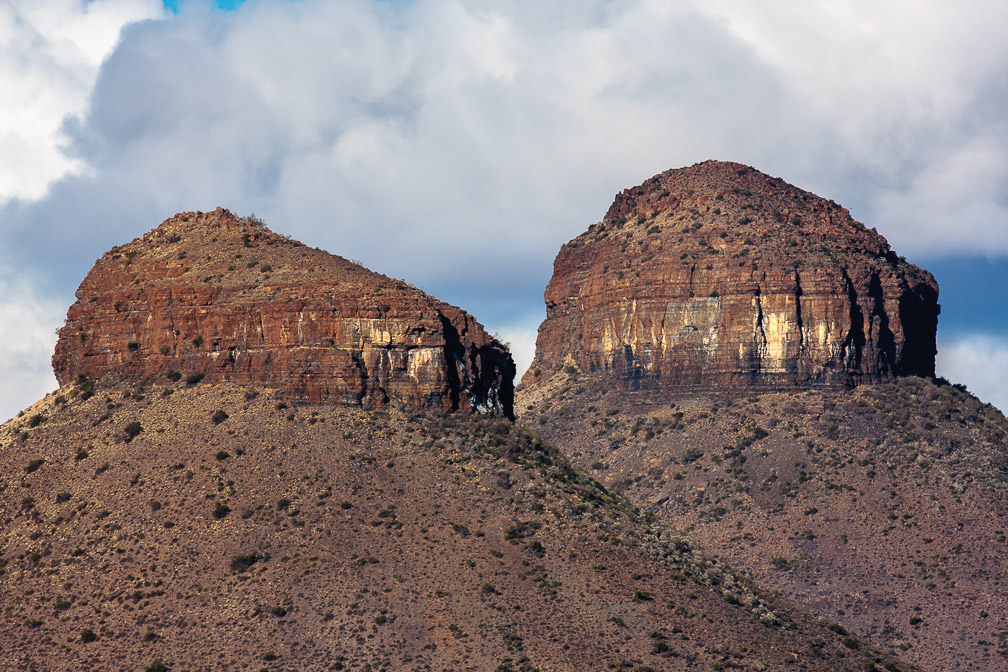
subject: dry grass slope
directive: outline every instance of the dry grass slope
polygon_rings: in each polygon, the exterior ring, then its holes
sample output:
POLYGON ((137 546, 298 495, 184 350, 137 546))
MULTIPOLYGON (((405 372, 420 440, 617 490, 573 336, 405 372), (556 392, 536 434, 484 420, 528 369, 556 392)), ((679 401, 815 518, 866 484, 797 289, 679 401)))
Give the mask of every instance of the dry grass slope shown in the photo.
POLYGON ((1008 421, 1001 413, 954 386, 915 377, 838 392, 816 391, 704 397, 636 395, 614 390, 612 380, 570 370, 518 395, 519 422, 536 429, 614 491, 619 492, 735 566, 750 571, 759 583, 782 591, 806 607, 931 670, 1002 670, 1008 667, 1008 509, 1008 421))
POLYGON ((457 412, 444 418, 326 407, 287 408, 270 389, 191 382, 182 378, 139 389, 82 382, 43 399, 0 429, 0 668, 15 670, 499 670, 907 670, 841 628, 817 619, 639 514, 527 430, 457 412))

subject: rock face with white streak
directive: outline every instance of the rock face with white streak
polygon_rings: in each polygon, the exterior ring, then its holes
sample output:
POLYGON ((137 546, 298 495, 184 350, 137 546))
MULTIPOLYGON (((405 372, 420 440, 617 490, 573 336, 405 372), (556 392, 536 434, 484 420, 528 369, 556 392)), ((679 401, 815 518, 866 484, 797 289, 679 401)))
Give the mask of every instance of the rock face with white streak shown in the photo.
POLYGON ((711 161, 666 172, 618 195, 603 220, 561 248, 555 262, 553 276, 545 292, 547 315, 539 330, 535 360, 522 384, 532 385, 571 364, 584 371, 606 371, 631 389, 670 390, 756 388, 845 387, 907 375, 934 376, 939 289, 932 275, 896 255, 882 236, 858 223, 840 206, 741 164, 711 161))
POLYGON ((404 282, 380 275, 342 258, 275 234, 257 222, 220 209, 212 213, 182 212, 136 240, 107 252, 95 265, 77 290, 77 300, 70 308, 53 357, 53 368, 61 385, 85 376, 140 381, 177 372, 192 380, 246 382, 279 388, 292 403, 332 404, 375 408, 390 404, 409 409, 445 412, 460 408, 512 416, 514 366, 509 352, 467 313, 427 295, 404 282))

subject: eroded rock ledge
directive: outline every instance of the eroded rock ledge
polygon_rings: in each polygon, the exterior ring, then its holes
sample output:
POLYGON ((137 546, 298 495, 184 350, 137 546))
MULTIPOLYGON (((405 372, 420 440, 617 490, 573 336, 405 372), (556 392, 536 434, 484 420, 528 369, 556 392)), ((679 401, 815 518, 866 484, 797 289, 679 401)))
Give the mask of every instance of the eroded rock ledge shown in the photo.
POLYGON ((212 213, 182 212, 129 244, 114 248, 98 260, 80 286, 53 356, 53 367, 61 386, 83 374, 91 378, 148 379, 177 371, 186 376, 203 374, 205 381, 253 383, 280 388, 292 402, 373 407, 394 404, 408 409, 446 411, 460 408, 512 416, 514 364, 508 350, 467 313, 427 295, 404 282, 377 274, 345 259, 280 236, 257 222, 220 209, 212 213))
POLYGON ((570 364, 587 371, 608 371, 631 387, 656 389, 842 387, 907 375, 934 376, 939 289, 932 275, 896 255, 882 236, 859 223, 841 206, 741 164, 709 161, 686 168, 667 171, 617 195, 604 220, 561 248, 546 293, 547 317, 539 329, 535 361, 522 382, 528 386, 570 364))

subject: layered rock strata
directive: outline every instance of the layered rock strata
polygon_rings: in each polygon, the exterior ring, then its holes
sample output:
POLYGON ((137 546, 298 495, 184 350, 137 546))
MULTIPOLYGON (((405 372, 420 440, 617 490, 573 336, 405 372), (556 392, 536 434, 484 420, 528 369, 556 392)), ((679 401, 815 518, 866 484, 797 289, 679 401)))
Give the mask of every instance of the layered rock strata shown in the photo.
POLYGON ((220 209, 212 213, 182 212, 129 244, 114 248, 100 258, 79 287, 56 346, 52 366, 61 385, 81 376, 139 380, 180 372, 193 380, 247 382, 278 388, 294 403, 327 403, 372 408, 393 404, 407 409, 448 411, 460 408, 512 416, 514 364, 508 351, 466 312, 438 300, 405 283, 368 270, 345 259, 280 236, 254 221, 220 209))
POLYGON ((547 317, 539 329, 535 361, 522 382, 530 384, 570 364, 587 371, 605 371, 624 380, 629 387, 668 389, 759 387, 844 387, 906 375, 934 376, 939 289, 932 275, 895 254, 881 235, 864 227, 839 205, 740 164, 710 161, 686 168, 667 171, 617 195, 604 219, 561 248, 545 293, 547 317))

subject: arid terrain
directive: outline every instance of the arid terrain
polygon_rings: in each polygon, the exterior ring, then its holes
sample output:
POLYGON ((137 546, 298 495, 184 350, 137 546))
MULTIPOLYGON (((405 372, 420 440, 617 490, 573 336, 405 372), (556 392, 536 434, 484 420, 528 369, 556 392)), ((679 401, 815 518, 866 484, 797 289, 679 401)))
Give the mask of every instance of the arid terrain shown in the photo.
POLYGON ((599 484, 536 434, 511 422, 514 366, 509 353, 470 316, 408 285, 273 233, 256 221, 221 211, 183 214, 100 258, 79 289, 52 360, 62 387, 0 427, 0 644, 6 668, 22 670, 497 670, 675 669, 822 670, 911 669, 834 622, 818 617, 736 571, 599 484))
POLYGON ((604 376, 563 372, 535 391, 518 393, 518 420, 560 446, 576 464, 730 564, 748 570, 760 584, 777 589, 812 610, 930 670, 1001 670, 1008 664, 1008 538, 1008 421, 998 410, 951 386, 913 377, 848 391, 758 392, 743 396, 686 397, 660 400, 615 391, 604 376))
POLYGON ((321 407, 288 408, 273 389, 165 380, 139 389, 83 382, 46 397, 0 430, 1 519, 0 629, 5 670, 286 670, 331 669, 501 670, 678 669, 818 670, 909 669, 874 651, 868 644, 761 587, 660 525, 651 524, 529 432, 508 422, 456 412, 444 417, 321 407))
POLYGON ((225 211, 181 213, 100 258, 80 286, 52 358, 60 387, 0 427, 0 646, 4 670, 223 670, 628 670, 1002 671, 1008 659, 1008 419, 961 388, 934 377, 938 283, 838 205, 739 164, 706 162, 664 173, 619 194, 603 220, 560 249, 533 362, 516 392, 512 355, 471 316, 401 281, 270 231, 261 222, 225 211))
POLYGON ((525 375, 516 406, 519 422, 535 429, 608 486, 762 583, 929 670, 1000 670, 1008 668, 1008 588, 1002 580, 1008 565, 1008 420, 996 409, 934 375, 938 288, 931 274, 901 258, 881 235, 852 219, 843 207, 741 164, 711 161, 663 173, 617 195, 605 218, 560 249, 546 293, 547 318, 540 327, 534 364, 525 375))

